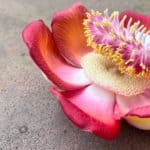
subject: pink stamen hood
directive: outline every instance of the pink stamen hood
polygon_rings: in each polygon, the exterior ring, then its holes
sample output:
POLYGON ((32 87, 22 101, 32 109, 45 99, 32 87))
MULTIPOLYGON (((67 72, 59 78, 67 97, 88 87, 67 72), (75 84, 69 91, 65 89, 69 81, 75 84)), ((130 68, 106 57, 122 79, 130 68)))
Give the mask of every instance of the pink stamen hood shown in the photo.
POLYGON ((84 20, 85 29, 85 33, 87 37, 87 45, 92 47, 96 52, 101 54, 105 56, 115 62, 122 74, 123 73, 127 73, 134 76, 143 77, 150 77, 150 34, 149 36, 150 31, 147 31, 146 27, 143 26, 145 25, 140 25, 140 21, 138 21, 132 24, 132 18, 130 18, 128 22, 126 28, 124 24, 127 16, 125 15, 120 21, 119 18, 119 12, 113 12, 109 17, 108 12, 108 10, 106 9, 103 14, 102 14, 97 11, 93 11, 93 10, 89 13, 87 13, 87 19, 84 20))

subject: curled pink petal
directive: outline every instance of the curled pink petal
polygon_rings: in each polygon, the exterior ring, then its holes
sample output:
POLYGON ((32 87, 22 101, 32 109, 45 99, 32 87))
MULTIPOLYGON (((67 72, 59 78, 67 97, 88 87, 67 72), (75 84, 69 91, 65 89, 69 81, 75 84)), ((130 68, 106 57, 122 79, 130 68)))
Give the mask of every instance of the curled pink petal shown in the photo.
POLYGON ((54 43, 51 32, 50 31, 47 26, 43 23, 44 22, 40 20, 34 22, 30 24, 24 29, 23 33, 23 37, 24 41, 27 45, 30 51, 30 54, 32 58, 35 62, 45 74, 49 80, 50 80, 55 84, 62 89, 67 90, 71 90, 80 88, 85 86, 89 84, 89 82, 87 78, 86 78, 82 69, 75 68, 68 64, 66 62, 60 55, 54 43))
POLYGON ((123 18, 124 15, 127 15, 127 19, 125 21, 125 26, 126 26, 130 18, 130 16, 133 20, 132 19, 132 24, 135 22, 140 21, 140 23, 144 25, 149 31, 150 27, 150 17, 136 12, 127 10, 123 12, 122 12, 120 16, 120 19, 123 18))
POLYGON ((85 131, 87 131, 104 138, 109 139, 115 138, 118 134, 120 130, 120 121, 116 120, 113 118, 113 114, 115 103, 115 97, 113 93, 105 90, 99 87, 97 87, 93 85, 86 87, 78 90, 61 92, 56 91, 56 89, 52 88, 51 90, 53 94, 57 97, 61 105, 63 110, 70 120, 80 128, 85 131))
POLYGON ((137 116, 146 118, 144 117, 150 117, 150 104, 147 106, 145 106, 137 108, 134 109, 129 112, 128 115, 133 116, 137 116))
POLYGON ((127 97, 128 96, 117 95, 116 97, 118 109, 119 113, 120 111, 120 116, 124 117, 125 116, 130 115, 142 117, 149 117, 150 115, 150 91, 148 90, 143 93, 135 96, 131 96, 127 97))
POLYGON ((87 10, 81 3, 75 3, 73 6, 68 9, 64 10, 65 11, 58 12, 54 15, 52 23, 52 31, 54 38, 54 39, 61 54, 71 61, 75 64, 79 66, 80 66, 80 61, 81 57, 89 51, 89 47, 86 46, 86 38, 84 34, 83 27, 83 19, 86 18, 86 14, 87 10))

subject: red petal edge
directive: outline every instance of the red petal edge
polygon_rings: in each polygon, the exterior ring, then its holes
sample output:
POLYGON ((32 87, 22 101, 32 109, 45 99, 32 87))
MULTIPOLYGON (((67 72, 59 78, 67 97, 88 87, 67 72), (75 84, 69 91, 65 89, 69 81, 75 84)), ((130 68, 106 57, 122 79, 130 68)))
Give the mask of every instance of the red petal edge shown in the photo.
MULTIPOLYGON (((120 132, 120 129, 121 125, 119 120, 113 120, 113 119, 110 121, 107 120, 110 120, 106 118, 108 117, 103 118, 104 117, 103 115, 105 114, 102 114, 102 118, 101 120, 99 119, 101 116, 97 116, 98 118, 96 119, 96 113, 94 117, 93 114, 92 116, 87 113, 85 113, 84 107, 88 106, 85 104, 88 104, 80 101, 84 100, 83 101, 87 98, 83 99, 82 93, 84 96, 84 89, 82 89, 75 91, 59 92, 54 88, 50 88, 51 92, 57 97, 62 108, 64 112, 71 121, 78 127, 84 131, 90 132, 99 137, 101 137, 105 139, 113 139, 117 137, 120 132), (84 105, 81 107, 76 105, 75 103, 81 103, 79 102, 84 103, 80 105, 84 105), (106 120, 109 122, 105 123, 103 121, 105 120, 106 122, 106 120), (74 100, 76 101, 77 99, 77 102, 73 102, 74 100)), ((92 108, 95 112, 95 109, 93 107, 95 107, 94 105, 98 105, 94 103, 88 111, 92 114, 94 112, 90 112, 92 108)), ((104 110, 106 114, 110 111, 104 110)), ((92 98, 89 100, 91 100, 90 105, 92 102, 92 98)), ((94 97, 97 97, 96 99, 99 97, 96 96, 94 97)), ((105 108, 105 105, 106 104, 101 104, 104 105, 105 108)), ((90 96, 88 95, 86 96, 88 97, 90 96)), ((104 108, 100 107, 103 109, 105 109, 104 108)), ((98 112, 97 112, 98 114, 100 113, 98 112)), ((100 103, 99 101, 98 103, 100 103)))

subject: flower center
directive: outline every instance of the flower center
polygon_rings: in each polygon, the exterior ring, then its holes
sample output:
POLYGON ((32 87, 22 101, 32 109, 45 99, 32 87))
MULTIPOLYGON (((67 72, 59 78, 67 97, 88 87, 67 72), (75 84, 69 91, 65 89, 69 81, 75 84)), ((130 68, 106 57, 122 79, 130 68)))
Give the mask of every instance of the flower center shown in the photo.
POLYGON ((85 73, 89 79, 90 80, 95 84, 106 89, 114 92, 121 95, 127 96, 131 96, 136 95, 142 93, 147 89, 150 89, 150 79, 144 78, 142 78, 132 77, 127 74, 124 74, 119 71, 117 67, 112 61, 108 59, 103 56, 93 52, 86 54, 82 59, 81 63, 82 67, 83 68, 85 73))
POLYGON ((117 66, 120 73, 126 73, 131 76, 146 78, 150 78, 150 31, 146 31, 148 30, 143 26, 145 25, 140 25, 140 22, 138 21, 132 24, 132 18, 130 18, 125 28, 124 24, 127 16, 124 16, 120 21, 119 18, 119 13, 117 12, 113 12, 109 17, 108 12, 108 10, 105 10, 103 14, 102 14, 97 11, 93 11, 93 10, 89 13, 87 13, 87 19, 84 20, 85 34, 87 38, 87 45, 92 47, 95 53, 101 54, 111 61, 117 66))

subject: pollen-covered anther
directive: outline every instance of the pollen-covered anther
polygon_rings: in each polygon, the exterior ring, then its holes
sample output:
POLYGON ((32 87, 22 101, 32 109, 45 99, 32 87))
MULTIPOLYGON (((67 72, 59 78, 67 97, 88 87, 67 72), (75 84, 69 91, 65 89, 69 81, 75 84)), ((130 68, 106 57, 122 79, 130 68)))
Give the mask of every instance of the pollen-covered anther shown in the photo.
POLYGON ((102 26, 105 27, 111 27, 111 25, 107 20, 103 20, 102 22, 102 26))
POLYGON ((124 25, 127 17, 126 14, 120 21, 119 16, 119 12, 115 11, 109 17, 108 10, 105 10, 103 14, 102 14, 97 11, 91 10, 93 11, 87 13, 87 19, 84 20, 84 23, 85 35, 87 38, 87 45, 92 47, 95 52, 100 54, 104 56, 109 59, 117 66, 121 73, 127 73, 128 75, 145 78, 150 78, 150 35, 150 31, 147 30, 145 26, 140 23, 140 21, 133 23, 133 19, 131 18, 128 20, 126 28, 124 25))
POLYGON ((121 42, 119 46, 122 48, 125 47, 126 44, 122 42, 122 44, 121 42))
POLYGON ((126 16, 125 14, 120 22, 120 26, 123 27, 124 27, 124 23, 127 17, 127 15, 126 16))
POLYGON ((140 24, 140 21, 139 21, 135 23, 130 27, 130 30, 133 35, 135 33, 137 28, 140 24))
POLYGON ((98 27, 101 25, 97 22, 94 22, 94 24, 97 28, 98 27))
MULTIPOLYGON (((114 11, 111 15, 110 17, 111 19, 115 17, 118 17, 119 13, 118 11, 114 11)), ((108 10, 107 11, 108 13, 108 10)))

